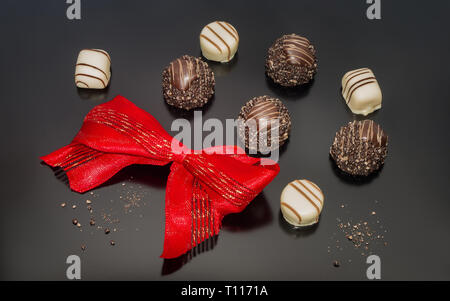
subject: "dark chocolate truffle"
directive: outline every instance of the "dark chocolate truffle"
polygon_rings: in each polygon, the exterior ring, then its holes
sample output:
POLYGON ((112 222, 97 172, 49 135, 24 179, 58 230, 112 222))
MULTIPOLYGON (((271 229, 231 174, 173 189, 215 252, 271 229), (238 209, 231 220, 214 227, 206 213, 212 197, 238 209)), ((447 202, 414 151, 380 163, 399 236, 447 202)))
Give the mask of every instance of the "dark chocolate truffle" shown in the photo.
POLYGON ((315 54, 316 52, 314 47, 307 38, 302 37, 295 34, 288 35, 285 35, 275 41, 273 45, 269 48, 265 66, 267 75, 275 82, 283 86, 290 87, 308 83, 313 78, 317 68, 317 60, 315 54))
POLYGON ((186 55, 185 55, 171 62, 169 66, 164 69, 162 76, 163 95, 168 104, 179 108, 188 110, 201 107, 207 103, 214 93, 215 80, 214 75, 207 63, 198 58, 186 55))
POLYGON ((242 107, 238 118, 239 126, 239 135, 241 140, 245 142, 245 147, 250 150, 262 152, 266 152, 274 150, 283 145, 288 138, 291 125, 290 115, 287 109, 279 99, 272 98, 268 96, 262 96, 253 98, 242 107))
POLYGON ((379 169, 384 163, 387 153, 388 137, 379 125, 371 120, 365 120, 363 121, 354 121, 349 123, 337 132, 333 143, 330 149, 330 155, 335 161, 337 166, 343 171, 349 174, 357 176, 366 176, 379 169))

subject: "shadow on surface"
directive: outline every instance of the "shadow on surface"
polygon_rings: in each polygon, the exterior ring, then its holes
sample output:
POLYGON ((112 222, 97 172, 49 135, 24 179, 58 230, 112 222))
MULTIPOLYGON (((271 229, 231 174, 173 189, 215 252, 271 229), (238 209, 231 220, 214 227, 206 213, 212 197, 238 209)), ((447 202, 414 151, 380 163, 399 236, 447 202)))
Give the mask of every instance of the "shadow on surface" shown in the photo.
POLYGON ((372 181, 378 177, 384 166, 383 164, 380 168, 380 169, 367 176, 354 176, 347 173, 339 169, 333 158, 329 154, 329 161, 332 169, 334 173, 342 182, 353 185, 362 185, 370 183, 372 181))
POLYGON ((202 111, 203 116, 210 109, 215 98, 215 93, 211 98, 205 105, 201 107, 188 110, 181 109, 170 105, 164 100, 164 96, 162 100, 167 108, 171 116, 176 119, 181 118, 183 118, 189 121, 192 121, 194 117, 194 111, 202 111))
MULTIPOLYGON (((154 187, 162 189, 165 189, 170 171, 170 167, 166 166, 142 165, 131 165, 121 170, 117 173, 110 179, 103 183, 98 188, 114 185, 126 181, 131 180, 135 183, 154 187)), ((62 182, 69 187, 69 180, 67 175, 65 171, 59 167, 54 168, 41 161, 41 164, 47 166, 51 168, 56 178, 62 182)))
POLYGON ((176 258, 170 259, 164 259, 161 274, 162 276, 169 275, 177 271, 199 254, 212 250, 216 246, 218 239, 217 235, 204 241, 186 253, 176 258))
POLYGON ((311 235, 318 229, 320 222, 320 221, 314 225, 302 227, 296 227, 288 223, 284 218, 280 209, 279 213, 279 217, 278 219, 280 227, 285 233, 294 238, 296 238, 307 237, 311 235))
POLYGON ((296 100, 300 98, 306 97, 309 93, 310 89, 313 85, 314 83, 314 79, 309 82, 309 83, 301 85, 294 87, 284 87, 276 83, 269 77, 268 77, 266 73, 265 77, 266 81, 266 86, 274 93, 283 99, 290 100, 296 100))
POLYGON ((207 62, 207 63, 213 72, 216 77, 224 76, 231 72, 234 69, 238 62, 239 56, 238 52, 236 53, 234 57, 230 62, 224 63, 217 62, 208 60, 203 56, 201 52, 200 53, 199 57, 201 57, 203 61, 207 62))
POLYGON ((264 193, 260 193, 243 211, 239 213, 231 214, 225 216, 222 222, 222 230, 233 232, 249 231, 258 228, 262 227, 271 223, 273 219, 272 212, 264 193))

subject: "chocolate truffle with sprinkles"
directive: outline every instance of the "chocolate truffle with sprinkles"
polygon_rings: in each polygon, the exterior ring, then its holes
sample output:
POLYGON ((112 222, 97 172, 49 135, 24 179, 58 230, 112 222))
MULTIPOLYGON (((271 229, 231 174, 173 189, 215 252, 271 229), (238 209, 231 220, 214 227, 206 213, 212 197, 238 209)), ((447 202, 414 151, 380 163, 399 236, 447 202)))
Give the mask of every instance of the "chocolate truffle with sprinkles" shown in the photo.
POLYGON ((189 110, 203 106, 208 102, 214 93, 215 80, 214 75, 207 63, 198 58, 186 55, 185 55, 171 62, 163 71, 162 76, 162 83, 164 99, 170 105, 182 109, 189 110))
POLYGON ((316 52, 314 47, 307 38, 294 34, 285 35, 275 41, 273 45, 269 49, 266 58, 265 68, 267 74, 274 82, 287 87, 291 87, 305 84, 311 81, 316 73, 317 65, 316 52))
POLYGON ((239 133, 240 139, 244 142, 247 149, 263 153, 274 150, 283 145, 288 138, 291 126, 290 114, 282 102, 278 99, 272 98, 268 96, 260 96, 252 99, 245 104, 241 109, 238 119, 239 133))
POLYGON ((384 163, 387 153, 388 137, 381 127, 372 120, 366 120, 362 121, 353 121, 344 126, 337 132, 329 153, 336 163, 339 169, 351 175, 358 176, 367 176, 375 171, 379 170, 384 163))

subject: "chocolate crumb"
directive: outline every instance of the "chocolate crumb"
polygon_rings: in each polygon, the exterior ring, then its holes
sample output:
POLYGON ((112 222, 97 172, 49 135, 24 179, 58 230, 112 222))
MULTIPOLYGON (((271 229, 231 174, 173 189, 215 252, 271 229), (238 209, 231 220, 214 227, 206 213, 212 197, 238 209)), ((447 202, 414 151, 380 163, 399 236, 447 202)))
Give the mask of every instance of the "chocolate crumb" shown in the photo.
POLYGON ((333 262, 333 266, 336 267, 340 267, 340 263, 336 260, 333 262))
POLYGON ((86 245, 82 244, 84 245, 81 245, 81 250, 84 251, 86 250, 86 245))
POLYGON ((95 220, 91 219, 90 221, 90 225, 93 226, 95 225, 95 220))
POLYGON ((108 228, 106 228, 104 232, 106 233, 104 234, 109 234, 110 233, 110 229, 108 228))
POLYGON ((110 243, 110 245, 114 246, 115 245, 115 241, 111 240, 110 243))
POLYGON ((73 219, 72 222, 75 226, 76 225, 78 224, 78 220, 77 219, 73 219))

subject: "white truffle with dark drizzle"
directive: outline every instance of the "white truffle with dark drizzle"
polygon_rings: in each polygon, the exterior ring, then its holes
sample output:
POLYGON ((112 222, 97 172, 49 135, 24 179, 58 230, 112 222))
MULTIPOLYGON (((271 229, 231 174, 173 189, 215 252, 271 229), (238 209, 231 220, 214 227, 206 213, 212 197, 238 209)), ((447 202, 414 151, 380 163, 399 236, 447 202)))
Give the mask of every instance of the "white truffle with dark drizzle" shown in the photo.
POLYGON ((237 30, 229 23, 224 21, 216 21, 211 23, 210 23, 203 28, 200 34, 200 44, 203 56, 209 60, 225 63, 231 61, 235 55, 238 49, 239 37, 237 30))
POLYGON ((109 83, 111 75, 111 71, 110 69, 111 63, 111 59, 109 55, 106 51, 99 49, 84 49, 80 51, 76 64, 75 73, 75 83, 78 88, 95 89, 103 89, 107 87, 109 83))
POLYGON ((342 95, 351 111, 356 114, 360 114, 365 116, 381 108, 382 102, 382 95, 380 87, 373 72, 367 68, 361 68, 346 73, 342 79, 342 95))

